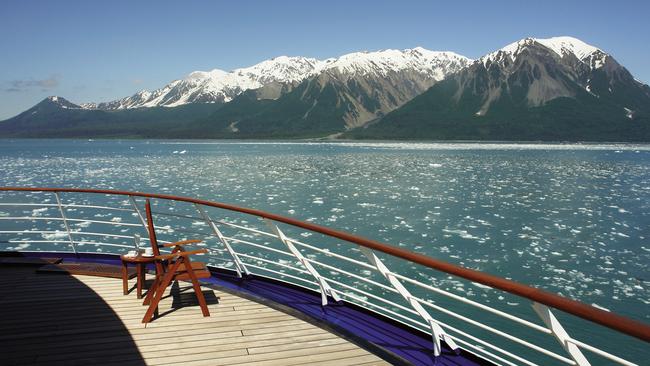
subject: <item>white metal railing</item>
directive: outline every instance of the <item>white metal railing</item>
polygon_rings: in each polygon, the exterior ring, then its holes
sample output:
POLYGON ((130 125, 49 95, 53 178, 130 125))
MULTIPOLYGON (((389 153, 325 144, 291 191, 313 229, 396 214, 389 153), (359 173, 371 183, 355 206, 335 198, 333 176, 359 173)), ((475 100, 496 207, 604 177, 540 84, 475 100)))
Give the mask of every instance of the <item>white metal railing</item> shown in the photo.
MULTIPOLYGON (((392 265, 405 261, 393 256, 384 261, 371 249, 349 242, 343 251, 336 245, 326 246, 294 239, 285 233, 274 220, 265 217, 262 221, 270 231, 247 224, 249 220, 227 218, 236 214, 220 209, 218 220, 209 212, 213 207, 195 202, 179 202, 156 198, 155 226, 162 236, 183 234, 201 238, 208 243, 208 256, 213 266, 234 270, 240 278, 251 274, 268 277, 320 292, 323 306, 327 306, 329 298, 350 302, 432 335, 435 356, 441 353, 443 340, 452 350, 460 346, 496 364, 546 365, 551 360, 571 365, 591 365, 582 350, 622 365, 637 365, 632 362, 571 337, 549 307, 536 302, 531 305, 542 323, 535 322, 445 290, 391 270, 392 265), (514 334, 482 321, 491 316, 534 331, 514 334), (459 313, 461 308, 437 303, 443 299, 459 303, 481 312, 481 319, 459 313), (162 212, 163 204, 171 202, 184 207, 187 212, 162 212), (548 349, 548 339, 556 339, 564 355, 548 349), (532 334, 547 336, 546 344, 538 344, 532 334), (480 334, 471 334, 462 324, 466 324, 481 330, 480 334), (527 349, 524 353, 508 348, 511 344, 527 349), (406 285, 411 286, 420 293, 416 296, 406 285), (440 316, 446 316, 447 321, 440 320, 440 316)), ((116 203, 113 197, 100 194, 81 194, 89 203, 66 203, 64 192, 51 192, 57 204, 29 202, 1 202, 3 198, 23 198, 20 194, 0 190, 0 238, 9 236, 8 240, 0 241, 0 250, 17 249, 12 245, 39 245, 47 251, 67 251, 60 245, 68 245, 74 253, 86 253, 89 247, 101 248, 102 253, 119 253, 138 244, 140 240, 148 240, 142 197, 131 195, 116 203), (59 216, 41 216, 49 208, 58 210, 59 216), (91 204, 94 198, 111 203, 91 204), (96 218, 110 216, 110 221, 96 218), (93 230, 81 230, 91 225, 93 230), (89 238, 103 238, 97 242, 89 238)), ((158 240, 166 244, 172 240, 158 240)))

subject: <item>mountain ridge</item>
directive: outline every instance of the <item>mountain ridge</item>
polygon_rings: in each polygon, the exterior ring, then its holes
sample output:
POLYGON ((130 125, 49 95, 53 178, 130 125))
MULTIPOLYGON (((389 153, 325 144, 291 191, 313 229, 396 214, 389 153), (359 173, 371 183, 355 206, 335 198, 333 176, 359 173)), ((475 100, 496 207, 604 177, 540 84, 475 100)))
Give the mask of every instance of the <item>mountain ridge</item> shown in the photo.
MULTIPOLYGON (((397 50, 390 49, 371 52, 356 52, 322 60, 298 56, 281 56, 262 61, 249 67, 235 69, 230 72, 218 69, 207 71, 193 71, 183 78, 175 80, 154 91, 142 90, 130 96, 107 102, 81 104, 82 108, 107 110, 162 106, 172 107, 190 103, 227 103, 246 90, 252 90, 266 87, 280 89, 284 88, 289 90, 299 82, 322 73, 335 72, 348 75, 377 73, 385 76, 388 72, 410 68, 422 73, 430 72, 432 78, 440 79, 445 76, 443 71, 434 69, 431 64, 439 63, 437 59, 451 59, 462 63, 470 60, 465 57, 449 51, 432 51, 419 47, 411 49, 397 50)), ((275 99, 283 93, 267 93, 259 93, 266 99, 275 99)))
POLYGON ((353 53, 321 61, 315 59, 280 57, 228 73, 223 71, 195 72, 154 92, 143 91, 103 109, 97 106, 79 105, 52 99, 0 124, 0 136, 48 135, 44 130, 30 132, 29 128, 43 128, 63 133, 47 123, 46 113, 52 114, 51 124, 63 124, 69 133, 91 137, 96 129, 108 134, 111 125, 99 127, 98 121, 107 121, 127 134, 130 125, 136 136, 172 138, 316 138, 335 135, 344 138, 387 139, 571 141, 650 141, 650 87, 638 81, 607 52, 572 37, 563 36, 544 39, 528 37, 509 44, 476 60, 472 60, 451 52, 430 51, 420 48, 353 53), (163 129, 153 123, 153 115, 165 121, 163 129), (70 119, 78 124, 71 128, 70 119))

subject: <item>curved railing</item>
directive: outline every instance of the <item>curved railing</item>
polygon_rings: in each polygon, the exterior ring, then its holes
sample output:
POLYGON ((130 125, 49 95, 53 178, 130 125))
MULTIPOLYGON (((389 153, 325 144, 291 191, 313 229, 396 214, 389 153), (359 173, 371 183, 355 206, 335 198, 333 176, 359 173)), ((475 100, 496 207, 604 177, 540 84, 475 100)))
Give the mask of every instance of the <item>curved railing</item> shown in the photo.
POLYGON ((497 364, 545 365, 552 361, 572 365, 590 365, 583 351, 601 361, 626 365, 636 364, 570 336, 565 325, 582 326, 575 318, 563 319, 569 314, 650 343, 650 327, 622 316, 506 279, 458 266, 338 230, 261 211, 227 204, 171 195, 95 189, 33 188, 0 187, 0 246, 3 242, 6 250, 27 250, 118 253, 146 244, 147 232, 143 210, 144 198, 153 199, 156 229, 162 242, 200 237, 205 241, 210 265, 235 271, 240 276, 251 274, 268 277, 320 292, 325 307, 330 298, 350 302, 432 335, 435 354, 439 353, 442 339, 452 348, 460 346, 497 364), (504 296, 532 301, 534 312, 509 312, 432 284, 439 280, 440 273, 451 275, 479 288, 500 290, 504 296), (562 311, 562 324, 551 309, 562 311), (512 331, 516 325, 526 331, 512 331))

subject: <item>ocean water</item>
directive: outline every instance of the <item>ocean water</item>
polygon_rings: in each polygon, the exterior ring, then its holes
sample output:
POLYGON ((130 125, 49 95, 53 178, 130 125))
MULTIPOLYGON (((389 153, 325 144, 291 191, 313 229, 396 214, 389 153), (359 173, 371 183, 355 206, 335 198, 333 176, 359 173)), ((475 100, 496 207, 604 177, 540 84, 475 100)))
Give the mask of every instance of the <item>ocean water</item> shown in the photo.
MULTIPOLYGON (((336 143, 300 142, 170 141, 3 140, 0 144, 0 186, 49 186, 118 189, 189 196, 259 209, 344 230, 473 269, 508 278, 650 323, 650 145, 585 145, 398 143, 345 142, 336 143)), ((514 313, 531 313, 530 303, 447 276, 431 276, 407 265, 400 273, 426 280, 442 288, 514 313)), ((583 339, 600 328, 579 329, 583 339)), ((644 353, 638 345, 630 351, 636 357, 644 353)))

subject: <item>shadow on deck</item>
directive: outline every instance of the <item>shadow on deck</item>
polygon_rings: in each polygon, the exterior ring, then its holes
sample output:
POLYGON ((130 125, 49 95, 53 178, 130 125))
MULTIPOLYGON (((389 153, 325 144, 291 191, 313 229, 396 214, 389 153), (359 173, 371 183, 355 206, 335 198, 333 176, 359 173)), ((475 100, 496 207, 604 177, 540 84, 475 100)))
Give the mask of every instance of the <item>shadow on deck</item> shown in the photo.
POLYGON ((3 345, 2 364, 41 365, 184 365, 294 365, 298 364, 323 365, 387 365, 386 361, 337 335, 261 303, 219 290, 202 287, 211 313, 211 317, 203 317, 190 286, 182 282, 171 287, 160 303, 160 316, 145 327, 141 320, 146 309, 133 293, 125 297, 122 293, 122 283, 120 279, 35 272, 36 267, 0 265, 0 276, 0 340, 3 345))
POLYGON ((0 335, 0 340, 3 345, 3 363, 12 364, 82 365, 116 362, 124 362, 130 365, 142 365, 146 364, 129 330, 109 303, 92 288, 74 276, 55 274, 35 274, 35 267, 23 266, 1 266, 0 273, 0 327, 4 331, 0 335))

